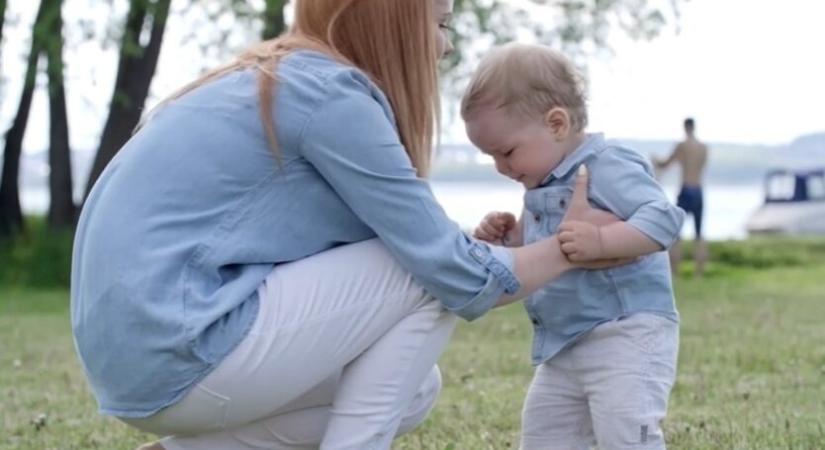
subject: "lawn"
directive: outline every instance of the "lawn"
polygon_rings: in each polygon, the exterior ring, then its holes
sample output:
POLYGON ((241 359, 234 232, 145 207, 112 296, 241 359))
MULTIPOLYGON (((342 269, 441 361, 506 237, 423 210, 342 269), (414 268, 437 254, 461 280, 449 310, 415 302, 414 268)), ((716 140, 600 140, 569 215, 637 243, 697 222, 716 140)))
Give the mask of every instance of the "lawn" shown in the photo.
MULTIPOLYGON (((665 425, 670 449, 825 449, 825 288, 825 264, 821 242, 812 247, 805 243, 793 251, 762 251, 763 245, 718 245, 713 249, 717 258, 705 280, 694 280, 685 264, 683 276, 676 282, 678 305, 683 318, 678 379, 671 398, 670 414, 665 425), (817 257, 810 257, 809 248, 817 248, 817 257)), ((65 289, 41 289, 0 287, 0 450, 93 449, 131 449, 149 438, 121 424, 99 416, 75 357, 68 321, 68 295, 65 289)), ((519 305, 497 311, 472 324, 461 323, 441 363, 446 384, 438 405, 422 428, 396 442, 395 449, 511 449, 518 448, 519 410, 532 370, 528 361, 530 328, 519 305)))

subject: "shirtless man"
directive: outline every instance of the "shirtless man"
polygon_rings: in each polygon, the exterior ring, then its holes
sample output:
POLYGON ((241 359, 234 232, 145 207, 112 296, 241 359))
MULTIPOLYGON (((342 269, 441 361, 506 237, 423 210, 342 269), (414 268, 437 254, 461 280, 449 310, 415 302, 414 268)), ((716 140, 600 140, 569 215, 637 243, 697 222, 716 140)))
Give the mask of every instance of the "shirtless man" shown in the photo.
MULTIPOLYGON (((703 275, 708 256, 707 246, 702 235, 703 202, 702 183, 702 178, 708 155, 707 146, 698 140, 695 135, 695 122, 691 117, 684 120, 685 139, 677 145, 672 153, 667 159, 654 161, 658 168, 665 168, 675 162, 680 166, 682 174, 682 186, 677 201, 677 205, 693 217, 695 230, 694 257, 696 268, 695 274, 700 277, 703 275)), ((672 271, 676 275, 681 257, 681 247, 677 244, 672 245, 670 253, 672 271)))

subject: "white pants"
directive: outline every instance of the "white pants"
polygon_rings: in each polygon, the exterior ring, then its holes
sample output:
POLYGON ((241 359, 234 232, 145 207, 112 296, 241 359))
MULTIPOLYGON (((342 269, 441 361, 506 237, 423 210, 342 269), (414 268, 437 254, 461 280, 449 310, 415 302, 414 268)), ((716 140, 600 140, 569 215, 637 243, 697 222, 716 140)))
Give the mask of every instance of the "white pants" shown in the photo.
POLYGON ((161 443, 169 450, 300 449, 389 449, 393 438, 421 424, 437 398, 442 383, 435 362, 445 347, 455 324, 455 316, 443 309, 438 301, 426 294, 377 239, 336 248, 292 263, 277 266, 259 289, 261 310, 249 334, 223 362, 179 402, 146 419, 126 420, 136 427, 165 436, 161 443))
POLYGON ((661 316, 638 312, 626 318, 601 324, 588 333, 579 341, 537 368, 526 398, 522 414, 522 450, 587 450, 596 442, 600 450, 665 450, 665 442, 660 423, 666 414, 668 398, 675 379, 678 348, 678 324, 661 316))

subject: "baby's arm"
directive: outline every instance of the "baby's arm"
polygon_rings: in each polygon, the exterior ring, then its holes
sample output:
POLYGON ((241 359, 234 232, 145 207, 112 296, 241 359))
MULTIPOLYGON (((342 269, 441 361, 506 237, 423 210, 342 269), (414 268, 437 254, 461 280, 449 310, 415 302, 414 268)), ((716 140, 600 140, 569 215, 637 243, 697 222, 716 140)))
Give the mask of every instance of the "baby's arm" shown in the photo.
POLYGON ((618 222, 600 227, 584 222, 570 221, 562 224, 559 228, 559 238, 563 251, 571 261, 576 262, 604 259, 633 258, 663 250, 662 246, 634 227, 624 222, 618 222))
POLYGON ((562 249, 572 261, 582 261, 590 259, 636 257, 666 249, 677 239, 684 219, 684 212, 670 203, 656 180, 648 163, 637 152, 619 147, 614 147, 604 152, 590 163, 591 181, 590 197, 601 207, 609 210, 625 221, 598 227, 580 222, 564 222, 559 229, 559 238, 562 244, 562 249))

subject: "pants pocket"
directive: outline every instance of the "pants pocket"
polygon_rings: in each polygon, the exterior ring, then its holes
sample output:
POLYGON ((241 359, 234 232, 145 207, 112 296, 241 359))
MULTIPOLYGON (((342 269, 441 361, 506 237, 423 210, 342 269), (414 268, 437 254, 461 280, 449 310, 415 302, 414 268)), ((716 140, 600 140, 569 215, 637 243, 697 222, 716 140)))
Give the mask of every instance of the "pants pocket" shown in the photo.
POLYGON ((629 343, 648 355, 662 356, 676 351, 678 344, 678 323, 665 317, 651 313, 636 313, 615 322, 629 343))

